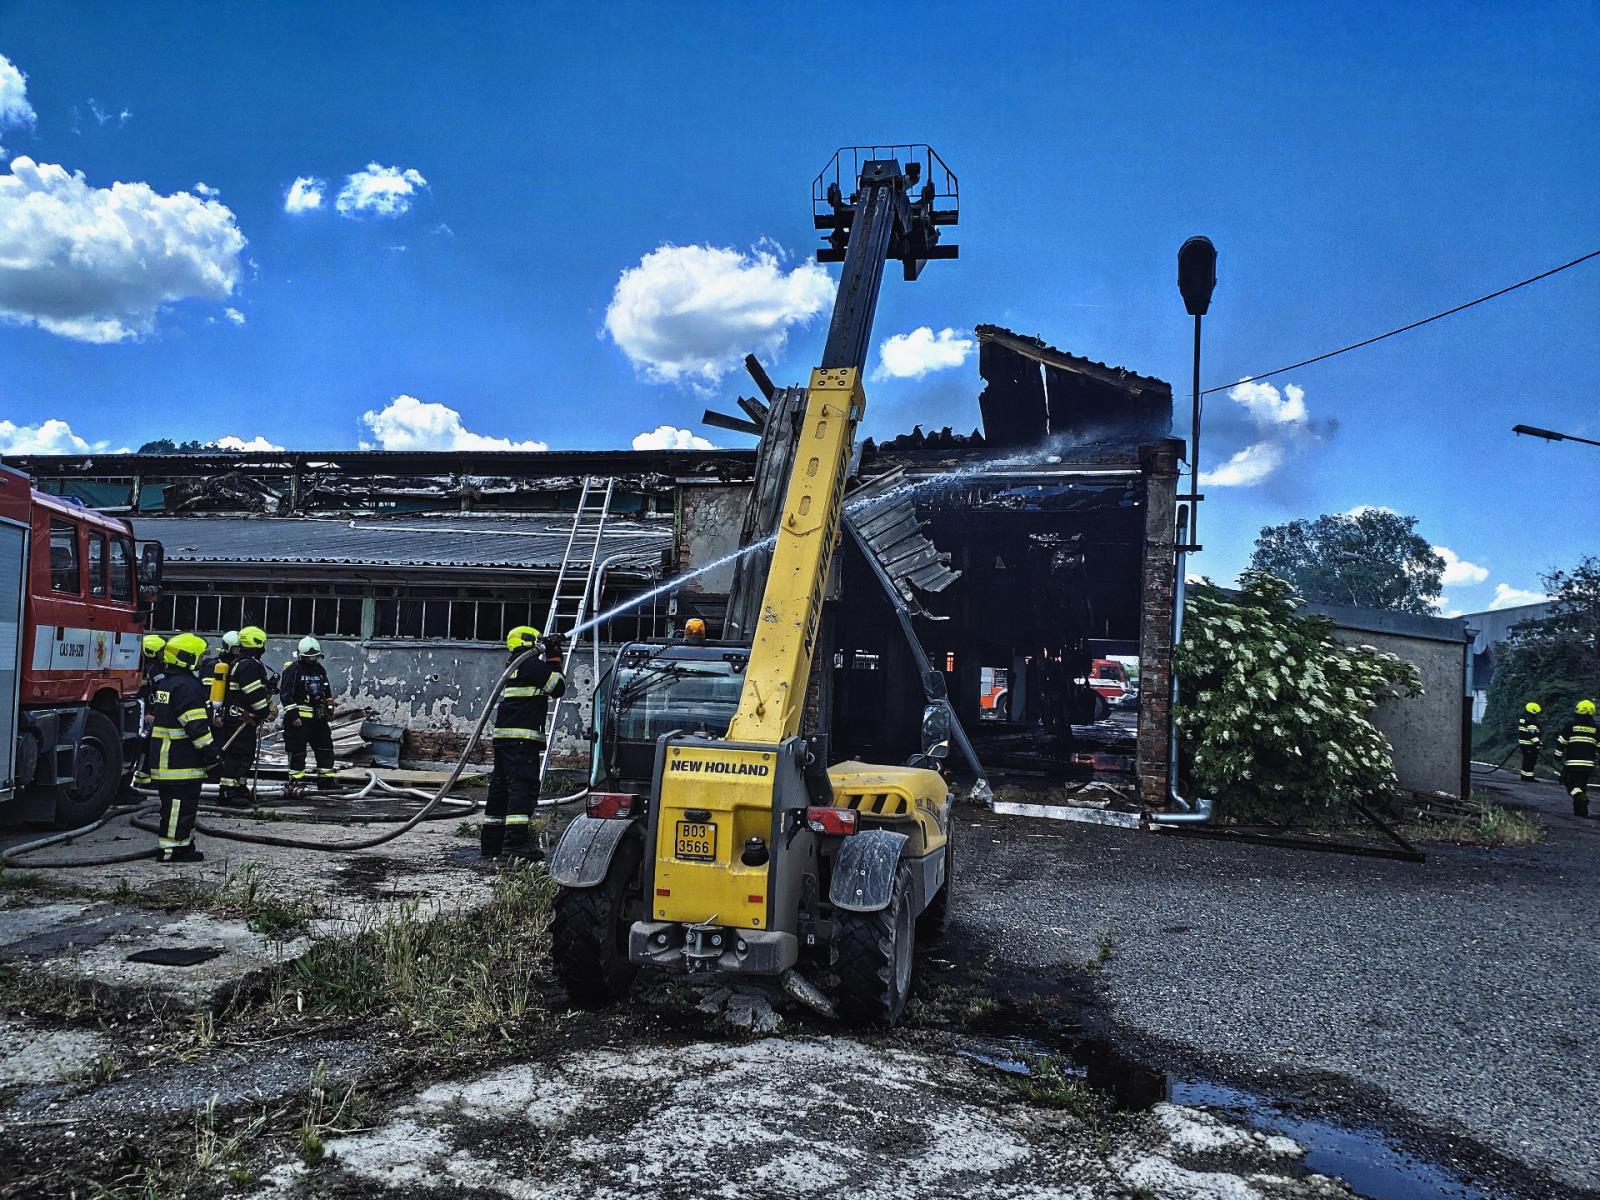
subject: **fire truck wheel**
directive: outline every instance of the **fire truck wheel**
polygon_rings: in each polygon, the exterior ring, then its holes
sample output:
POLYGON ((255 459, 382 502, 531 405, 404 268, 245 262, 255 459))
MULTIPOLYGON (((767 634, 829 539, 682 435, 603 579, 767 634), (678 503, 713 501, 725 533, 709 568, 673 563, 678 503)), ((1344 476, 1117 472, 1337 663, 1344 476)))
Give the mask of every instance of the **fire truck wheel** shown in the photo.
POLYGON ((92 822, 104 814, 116 795, 123 772, 121 741, 116 725, 106 715, 92 710, 87 716, 76 750, 73 783, 55 788, 56 799, 54 821, 58 828, 71 829, 92 822))

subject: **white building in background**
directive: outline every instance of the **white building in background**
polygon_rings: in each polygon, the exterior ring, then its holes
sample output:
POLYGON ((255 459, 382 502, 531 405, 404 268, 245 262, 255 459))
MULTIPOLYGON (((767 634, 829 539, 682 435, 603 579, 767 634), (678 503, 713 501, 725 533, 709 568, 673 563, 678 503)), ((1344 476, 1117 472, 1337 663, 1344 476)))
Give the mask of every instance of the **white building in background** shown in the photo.
POLYGON ((1464 614, 1463 618, 1474 636, 1469 659, 1469 690, 1473 698, 1472 720, 1480 723, 1485 715, 1488 693, 1502 645, 1518 626, 1549 616, 1551 606, 1549 601, 1488 611, 1464 614))

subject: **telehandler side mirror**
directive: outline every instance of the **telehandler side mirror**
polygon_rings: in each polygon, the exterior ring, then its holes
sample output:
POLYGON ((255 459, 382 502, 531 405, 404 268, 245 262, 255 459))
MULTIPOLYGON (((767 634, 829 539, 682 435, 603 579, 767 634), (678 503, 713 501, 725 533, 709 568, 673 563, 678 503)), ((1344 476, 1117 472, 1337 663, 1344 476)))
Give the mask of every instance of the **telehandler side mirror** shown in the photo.
POLYGON ((943 673, 935 669, 929 669, 922 673, 923 685, 926 697, 930 702, 947 700, 948 695, 947 683, 943 673))
POLYGON ((928 705, 924 711, 921 729, 923 752, 931 757, 942 757, 948 754, 948 744, 951 734, 951 725, 948 707, 942 703, 928 705), (942 746, 945 754, 936 754, 936 750, 942 746))

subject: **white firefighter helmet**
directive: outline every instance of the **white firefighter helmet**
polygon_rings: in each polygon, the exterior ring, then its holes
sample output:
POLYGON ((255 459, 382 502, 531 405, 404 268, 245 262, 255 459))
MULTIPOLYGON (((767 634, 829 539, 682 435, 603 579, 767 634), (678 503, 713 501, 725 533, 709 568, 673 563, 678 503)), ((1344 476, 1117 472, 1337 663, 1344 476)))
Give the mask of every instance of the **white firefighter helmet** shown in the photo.
POLYGON ((298 655, 303 658, 319 658, 323 656, 319 641, 311 636, 306 636, 299 641, 297 648, 298 655))

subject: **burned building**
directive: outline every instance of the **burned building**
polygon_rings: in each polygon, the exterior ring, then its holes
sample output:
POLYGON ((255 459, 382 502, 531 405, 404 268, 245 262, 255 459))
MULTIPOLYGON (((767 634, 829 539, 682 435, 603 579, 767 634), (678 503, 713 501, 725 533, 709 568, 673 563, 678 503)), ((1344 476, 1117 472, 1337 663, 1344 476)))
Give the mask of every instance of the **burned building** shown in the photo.
MULTIPOLYGON (((507 628, 542 621, 556 588, 585 480, 611 480, 606 527, 595 554, 606 561, 602 610, 689 572, 701 571, 600 628, 601 648, 583 647, 558 747, 573 764, 582 759, 586 696, 611 644, 666 633, 694 614, 728 637, 748 637, 765 575, 761 553, 722 563, 775 520, 787 471, 785 424, 804 392, 763 386, 766 400, 741 403, 747 417, 720 421, 761 437, 754 450, 569 452, 268 452, 8 458, 46 490, 133 518, 139 535, 165 544, 166 582, 153 627, 211 633, 258 623, 286 649, 304 632, 321 636, 347 701, 419 732, 464 731, 498 672, 507 628)), ((897 761, 916 746, 926 670, 935 670, 986 766, 1053 781, 1122 777, 1154 808, 1165 804, 1175 494, 1181 444, 1171 439, 1171 388, 1161 381, 1078 357, 996 327, 979 326, 980 426, 968 433, 918 431, 863 446, 815 666, 810 733, 829 742, 828 753, 897 761), (1138 705, 1109 720, 1095 664, 1138 662, 1138 705)))

